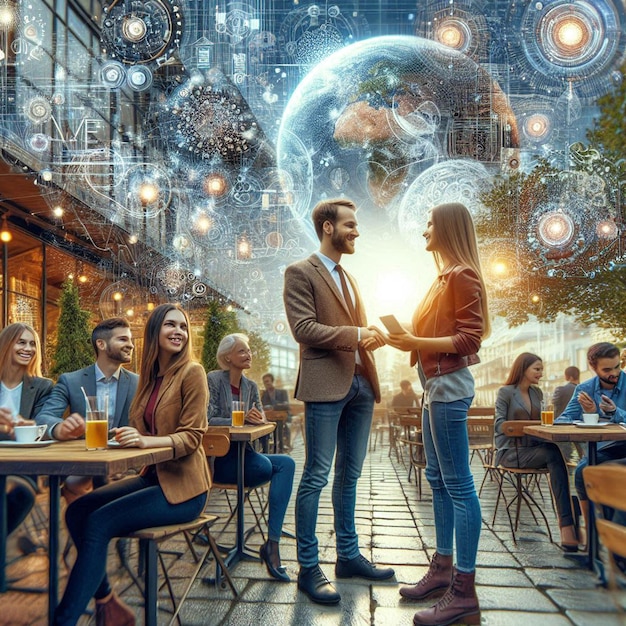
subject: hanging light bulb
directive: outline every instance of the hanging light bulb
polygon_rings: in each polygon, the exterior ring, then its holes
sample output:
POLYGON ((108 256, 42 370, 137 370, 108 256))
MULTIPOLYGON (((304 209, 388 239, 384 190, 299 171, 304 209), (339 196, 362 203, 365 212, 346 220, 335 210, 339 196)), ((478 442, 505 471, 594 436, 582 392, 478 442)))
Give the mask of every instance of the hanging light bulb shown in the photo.
POLYGON ((5 244, 10 242, 12 239, 12 234, 8 227, 6 217, 7 216, 3 216, 0 227, 0 241, 5 244))

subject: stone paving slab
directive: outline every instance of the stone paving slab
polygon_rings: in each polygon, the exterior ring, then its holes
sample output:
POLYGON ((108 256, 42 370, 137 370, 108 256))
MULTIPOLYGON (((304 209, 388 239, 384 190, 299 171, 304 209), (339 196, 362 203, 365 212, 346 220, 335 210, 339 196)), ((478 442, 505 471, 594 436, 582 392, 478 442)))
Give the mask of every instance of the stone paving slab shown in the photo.
MULTIPOLYGON (((422 500, 418 501, 414 482, 407 483, 407 469, 380 449, 368 456, 359 485, 357 523, 362 553, 380 564, 393 566, 397 573, 393 580, 377 584, 357 579, 342 580, 335 583, 343 598, 338 607, 323 607, 313 604, 298 590, 295 582, 298 570, 295 540, 283 537, 280 555, 293 581, 286 584, 273 581, 260 561, 242 561, 232 573, 241 598, 234 600, 229 590, 195 581, 181 615, 183 626, 410 626, 415 612, 421 607, 430 606, 435 600, 418 603, 407 602, 397 593, 401 584, 414 584, 426 571, 429 558, 435 550, 435 533, 429 487, 424 480, 422 500)), ((596 586, 595 575, 564 557, 559 547, 549 542, 546 531, 523 512, 517 543, 513 539, 506 514, 502 506, 492 525, 495 494, 494 486, 487 482, 481 499, 483 524, 478 556, 477 588, 482 610, 482 626, 626 626, 626 621, 616 611, 609 592, 596 586)), ((7 593, 0 596, 0 625, 46 626, 45 595, 7 593), (22 618, 10 607, 28 604, 28 618, 22 618)), ((322 568, 330 580, 334 580, 335 544, 330 485, 322 493, 317 527, 322 568)), ((121 570, 112 549, 108 565, 113 584, 135 610, 139 626, 143 617, 142 599, 126 573, 121 570)), ((184 585, 191 570, 191 562, 187 553, 181 562, 172 563, 168 568, 177 590, 184 585)), ((30 561, 23 559, 18 568, 31 568, 30 577, 45 583, 46 572, 45 557, 38 556, 30 561)), ((212 493, 210 511, 227 518, 228 506, 222 493, 212 493)), ((167 624, 171 615, 169 597, 164 589, 160 596, 159 626, 167 624)), ((303 450, 300 441, 292 454, 297 462, 296 489, 302 468, 303 450)), ((286 528, 294 530, 295 488, 285 523, 286 528)), ((249 541, 249 550, 256 553, 263 540, 257 532, 249 541)), ((219 540, 225 545, 232 544, 234 528, 231 524, 219 540)), ((553 513, 547 505, 552 532, 558 539, 558 526, 553 513)), ((201 577, 213 575, 214 565, 212 559, 204 568, 201 577)), ((167 547, 184 551, 184 541, 172 541, 167 547)), ((86 615, 78 626, 93 626, 94 619, 86 615)), ((128 560, 136 564, 137 551, 133 546, 128 560)), ((482 466, 476 466, 477 475, 482 480, 482 466)))

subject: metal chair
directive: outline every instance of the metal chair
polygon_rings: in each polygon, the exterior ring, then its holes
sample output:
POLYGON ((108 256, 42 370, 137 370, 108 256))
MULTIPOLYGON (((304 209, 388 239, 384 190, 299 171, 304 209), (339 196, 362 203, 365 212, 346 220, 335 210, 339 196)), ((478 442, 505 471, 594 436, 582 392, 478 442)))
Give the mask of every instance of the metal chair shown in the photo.
MULTIPOLYGON (((144 598, 144 614, 146 626, 157 626, 158 598, 160 589, 166 586, 171 601, 173 614, 169 622, 169 626, 177 620, 181 626, 180 611, 193 585, 210 554, 215 558, 216 566, 223 574, 235 597, 239 595, 231 576, 215 540, 211 533, 211 529, 220 517, 213 515, 203 514, 194 520, 186 523, 160 526, 142 529, 126 535, 130 539, 137 539, 139 543, 140 566, 136 574, 125 560, 123 565, 134 583, 140 590, 144 598), (161 544, 181 534, 195 564, 193 573, 188 577, 188 581, 182 593, 177 599, 169 573, 173 561, 166 563, 166 556, 172 556, 174 562, 183 557, 183 552, 165 549, 161 544), (205 548, 198 550, 194 545, 194 539, 201 535, 205 540, 205 548), (159 564, 164 582, 159 586, 158 568, 159 564), (143 570, 143 583, 139 580, 143 570)), ((207 457, 224 456, 230 447, 230 441, 227 432, 213 432, 204 434, 202 444, 207 457)))
POLYGON ((407 447, 409 460, 408 479, 410 482, 412 473, 415 473, 418 495, 418 499, 421 500, 422 492, 422 471, 426 466, 426 462, 425 453, 422 440, 422 420, 421 415, 416 414, 412 415, 399 415, 399 422, 403 430, 403 435, 400 439, 401 443, 407 447))
MULTIPOLYGON (((532 493, 533 484, 537 486, 542 497, 538 481, 543 476, 549 475, 548 469, 516 468, 499 464, 495 467, 498 479, 498 493, 492 521, 494 525, 499 506, 500 498, 504 500, 514 542, 517 543, 516 533, 518 529, 522 502, 526 505, 536 524, 540 523, 534 511, 538 511, 545 524, 550 542, 554 544, 549 522, 542 508, 536 500, 532 493), (511 501, 507 501, 504 491, 505 481, 515 488, 515 494, 511 501), (515 524, 511 516, 510 508, 514 504, 516 505, 515 524)), ((502 431, 505 435, 516 440, 524 436, 523 427, 538 423, 535 421, 517 420, 503 422, 502 431)))

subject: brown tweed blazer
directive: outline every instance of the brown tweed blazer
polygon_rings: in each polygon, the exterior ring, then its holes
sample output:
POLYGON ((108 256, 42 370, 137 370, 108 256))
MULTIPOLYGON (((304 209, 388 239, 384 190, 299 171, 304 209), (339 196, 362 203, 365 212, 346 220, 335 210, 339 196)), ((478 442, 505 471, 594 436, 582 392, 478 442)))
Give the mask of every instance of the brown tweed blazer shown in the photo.
MULTIPOLYGON (((351 386, 355 368, 355 354, 358 344, 358 329, 353 324, 342 294, 327 269, 317 255, 313 254, 308 258, 288 266, 285 271, 283 296, 287 317, 294 337, 300 346, 300 364, 295 393, 296 398, 305 402, 337 401, 345 397, 351 386)), ((377 402, 380 398, 379 384, 372 352, 363 351, 364 366, 377 402)), ((356 282, 352 276, 345 272, 354 292, 359 326, 366 327, 367 323, 364 308, 356 282)))

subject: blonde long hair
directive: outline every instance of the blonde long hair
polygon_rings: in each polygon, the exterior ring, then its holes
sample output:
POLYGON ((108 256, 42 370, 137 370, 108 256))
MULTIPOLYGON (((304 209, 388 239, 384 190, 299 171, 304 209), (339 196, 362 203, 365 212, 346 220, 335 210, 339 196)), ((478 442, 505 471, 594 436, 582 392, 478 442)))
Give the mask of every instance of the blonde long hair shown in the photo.
MULTIPOLYGON (((460 203, 446 203, 435 206, 431 211, 430 219, 433 226, 437 241, 443 255, 456 264, 469 267, 477 274, 482 288, 482 306, 484 321, 483 339, 488 337, 491 331, 488 298, 482 272, 474 223, 470 213, 466 206, 460 203)), ((433 254, 438 271, 444 270, 444 263, 440 252, 434 250, 433 254)))
POLYGON ((40 340, 36 331, 29 325, 25 323, 12 323, 4 328, 0 333, 0 380, 4 380, 11 362, 10 356, 10 352, 25 330, 33 335, 35 342, 35 354, 26 367, 26 373, 32 377, 42 377, 41 364, 42 356, 40 340))

